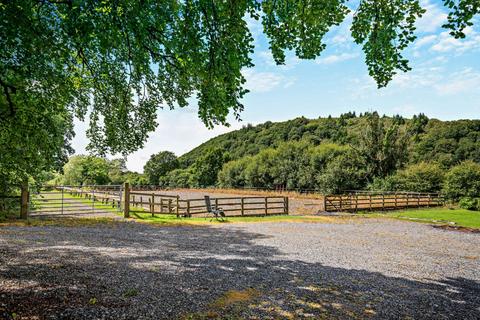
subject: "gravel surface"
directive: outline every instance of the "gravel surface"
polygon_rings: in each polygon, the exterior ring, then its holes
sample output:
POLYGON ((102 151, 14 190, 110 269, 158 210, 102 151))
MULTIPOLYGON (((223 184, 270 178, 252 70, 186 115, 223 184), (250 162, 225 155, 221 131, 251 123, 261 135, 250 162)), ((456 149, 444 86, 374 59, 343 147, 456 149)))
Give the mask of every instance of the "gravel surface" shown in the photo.
POLYGON ((203 227, 161 227, 131 222, 119 222, 86 227, 0 227, 0 318, 33 319, 169 319, 175 318, 282 319, 300 318, 351 319, 375 318, 380 319, 480 319, 480 235, 435 229, 424 224, 390 220, 339 219, 334 223, 234 223, 203 227))

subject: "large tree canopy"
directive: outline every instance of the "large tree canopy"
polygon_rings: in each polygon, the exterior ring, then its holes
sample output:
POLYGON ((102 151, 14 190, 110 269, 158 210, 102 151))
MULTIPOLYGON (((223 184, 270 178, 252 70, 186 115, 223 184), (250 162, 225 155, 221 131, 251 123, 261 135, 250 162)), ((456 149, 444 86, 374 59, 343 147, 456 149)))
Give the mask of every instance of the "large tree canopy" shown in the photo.
MULTIPOLYGON (((232 111, 237 117, 243 108, 241 99, 247 92, 241 70, 252 66, 253 39, 245 18, 261 19, 274 58, 278 64, 284 63, 286 51, 292 50, 300 58, 313 59, 319 56, 325 47, 323 37, 332 26, 340 24, 350 10, 345 0, 242 0, 234 1, 200 0, 121 0, 109 1, 87 0, 16 0, 0 2, 0 135, 1 154, 7 153, 15 159, 25 152, 31 156, 48 160, 63 157, 70 137, 73 115, 83 119, 90 111, 90 149, 99 153, 128 153, 141 148, 149 133, 155 129, 156 109, 163 107, 171 108, 187 106, 189 97, 197 97, 199 117, 208 127, 226 123, 227 116, 232 111)), ((351 29, 354 40, 363 46, 369 71, 379 87, 386 86, 396 72, 409 70, 408 62, 401 53, 414 39, 415 20, 425 12, 417 0, 362 0, 356 10, 351 29)), ((447 25, 455 37, 463 37, 465 29, 480 10, 478 0, 443 0, 450 13, 447 25)))

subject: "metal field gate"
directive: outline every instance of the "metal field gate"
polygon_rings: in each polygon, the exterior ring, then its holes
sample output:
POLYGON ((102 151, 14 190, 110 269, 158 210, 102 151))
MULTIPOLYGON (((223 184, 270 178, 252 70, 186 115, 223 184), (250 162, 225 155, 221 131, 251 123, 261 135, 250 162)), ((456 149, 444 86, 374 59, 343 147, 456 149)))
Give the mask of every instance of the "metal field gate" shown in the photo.
POLYGON ((120 208, 122 197, 122 186, 118 185, 91 185, 87 186, 44 186, 32 188, 29 193, 29 198, 28 211, 30 216, 74 216, 79 217, 83 216, 96 215, 100 216, 115 213, 121 210, 120 208))

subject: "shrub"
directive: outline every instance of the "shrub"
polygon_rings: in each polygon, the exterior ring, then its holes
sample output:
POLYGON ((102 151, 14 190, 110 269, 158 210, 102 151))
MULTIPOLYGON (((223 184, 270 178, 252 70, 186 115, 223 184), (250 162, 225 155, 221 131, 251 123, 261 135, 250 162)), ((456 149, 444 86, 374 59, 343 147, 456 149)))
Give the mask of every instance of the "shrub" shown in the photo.
POLYGON ((177 187, 181 188, 185 188, 192 187, 193 185, 192 179, 193 181, 192 172, 188 169, 176 169, 169 172, 163 177, 160 178, 160 182, 162 186, 174 188, 177 187))
POLYGON ((390 176, 382 177, 375 177, 373 180, 367 187, 369 190, 380 191, 388 191, 399 190, 399 189, 395 175, 388 175, 390 176))
POLYGON ((250 156, 246 156, 238 160, 231 161, 224 164, 222 170, 218 174, 218 182, 221 187, 242 187, 246 186, 245 170, 248 164, 252 161, 250 156))
POLYGON ((395 190, 422 192, 436 192, 440 191, 444 180, 444 172, 438 164, 434 163, 421 162, 421 163, 411 165, 402 170, 398 171, 393 177, 393 182, 395 190))
POLYGON ((462 197, 459 202, 459 206, 464 209, 480 211, 480 198, 462 197))
POLYGON ((447 174, 444 185, 444 192, 446 197, 453 200, 459 200, 461 197, 480 198, 480 164, 470 161, 465 161, 451 168, 447 174))
POLYGON ((317 176, 317 183, 320 190, 325 193, 340 193, 346 190, 359 190, 365 186, 366 178, 366 172, 359 158, 352 152, 348 152, 341 155, 329 162, 326 166, 324 171, 317 176))

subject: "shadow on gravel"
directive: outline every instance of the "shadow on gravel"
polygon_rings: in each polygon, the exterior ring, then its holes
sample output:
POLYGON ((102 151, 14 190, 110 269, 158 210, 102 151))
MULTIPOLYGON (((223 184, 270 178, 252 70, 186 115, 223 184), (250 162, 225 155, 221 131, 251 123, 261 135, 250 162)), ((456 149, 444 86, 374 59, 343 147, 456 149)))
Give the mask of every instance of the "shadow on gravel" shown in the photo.
POLYGON ((0 229, 0 318, 51 319, 112 319, 207 318, 286 318, 371 318, 392 319, 407 318, 422 319, 427 318, 478 319, 480 315, 480 283, 469 279, 452 278, 437 282, 423 282, 385 276, 379 273, 330 267, 315 263, 302 262, 282 255, 276 248, 254 243, 265 239, 265 235, 223 228, 201 227, 168 227, 160 228, 132 223, 119 223, 114 225, 85 228, 38 227, 6 228, 0 229))

